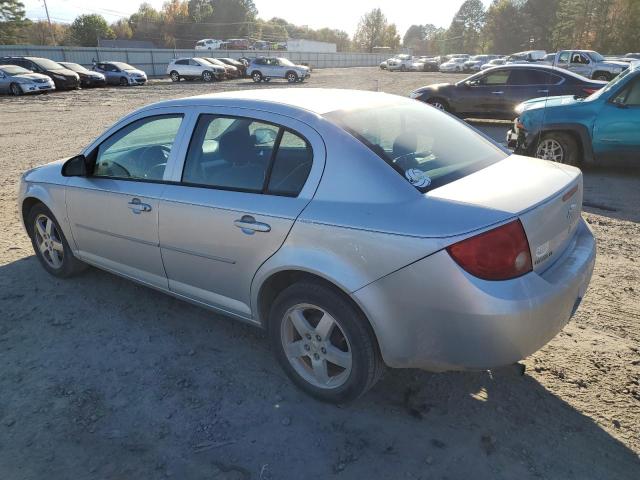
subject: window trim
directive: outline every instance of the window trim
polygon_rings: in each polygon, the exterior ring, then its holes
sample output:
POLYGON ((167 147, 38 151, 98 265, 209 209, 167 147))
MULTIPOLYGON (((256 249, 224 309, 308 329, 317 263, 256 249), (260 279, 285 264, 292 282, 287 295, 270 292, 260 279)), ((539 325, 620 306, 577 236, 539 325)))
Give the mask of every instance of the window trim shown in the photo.
MULTIPOLYGON (((134 119, 118 128, 91 148, 90 152, 86 153, 85 157, 89 160, 90 166, 87 177, 93 179, 104 179, 128 181, 155 183, 170 183, 164 180, 160 180, 107 176, 98 176, 94 175, 98 152, 100 146, 123 130, 136 122, 143 121, 160 117, 180 117, 181 121, 174 140, 174 146, 180 136, 180 131, 184 124, 186 115, 184 112, 180 113, 176 112, 174 113, 163 113, 155 115, 142 116, 138 118, 134 119)), ((172 157, 166 160, 168 165, 172 157)), ((172 152, 175 150, 172 144, 172 152)))
POLYGON ((307 148, 311 150, 312 166, 314 161, 315 156, 313 147, 310 141, 302 133, 280 124, 268 120, 252 117, 239 115, 199 112, 195 119, 188 144, 185 152, 179 181, 165 182, 195 188, 203 188, 215 190, 230 191, 242 193, 250 193, 260 195, 268 195, 273 196, 295 198, 299 197, 309 179, 311 172, 311 168, 305 181, 297 194, 271 193, 268 189, 273 168, 284 132, 287 131, 301 138, 305 143, 307 148), (184 181, 184 175, 187 164, 189 153, 195 139, 195 134, 200 121, 204 117, 227 118, 236 120, 239 119, 245 119, 273 126, 278 128, 278 133, 276 137, 270 159, 265 172, 265 178, 263 186, 260 190, 202 184, 184 181))

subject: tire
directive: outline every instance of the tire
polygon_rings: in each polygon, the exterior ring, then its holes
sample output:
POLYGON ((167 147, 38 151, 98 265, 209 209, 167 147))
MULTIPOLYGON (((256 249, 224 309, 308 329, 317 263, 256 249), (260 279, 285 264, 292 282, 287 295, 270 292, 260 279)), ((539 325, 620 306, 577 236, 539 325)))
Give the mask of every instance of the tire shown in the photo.
POLYGON ((292 285, 279 294, 271 307, 268 326, 270 343, 281 366, 295 385, 318 400, 333 403, 343 403, 353 401, 368 391, 381 377, 384 367, 374 334, 366 318, 342 293, 322 283, 311 281, 303 281, 292 285), (333 325, 325 337, 320 323, 333 325), (295 327, 292 318, 297 318, 298 325, 303 324, 302 333, 295 327), (333 364, 329 357, 343 363, 343 367, 333 364), (319 365, 318 371, 323 373, 319 376, 311 365, 319 365), (320 319, 328 321, 333 323, 322 323, 320 319))
POLYGON ((290 71, 286 73, 286 78, 289 83, 294 83, 298 81, 298 76, 295 72, 291 71, 290 71))
POLYGON ((594 80, 605 81, 609 82, 611 79, 611 75, 607 72, 596 72, 592 77, 594 80))
POLYGON ((430 98, 425 102, 428 104, 440 110, 445 111, 450 111, 450 109, 449 105, 446 100, 436 97, 432 97, 434 98, 430 98))
POLYGON ((401 64, 400 70, 403 72, 407 71, 406 70, 406 66, 403 64, 402 66, 401 64))
POLYGON ((13 96, 20 96, 24 93, 23 92, 20 86, 16 83, 11 83, 10 86, 10 90, 13 96))
POLYGON ((122 86, 128 86, 129 84, 127 78, 123 77, 121 77, 119 81, 119 85, 122 86))
POLYGON ((26 225, 35 252, 38 259, 47 272, 54 276, 61 278, 67 278, 76 275, 87 268, 86 264, 75 257, 57 221, 51 211, 43 203, 38 203, 32 207, 27 216, 26 225))
POLYGON ((209 71, 204 71, 202 74, 202 79, 203 81, 208 83, 212 81, 213 77, 213 74, 209 71))
POLYGON ((254 82, 257 83, 261 82, 263 79, 262 73, 258 71, 254 71, 251 76, 254 82))
POLYGON ((547 132, 542 135, 540 139, 533 147, 533 156, 539 158, 569 165, 578 166, 579 162, 579 147, 577 142, 573 136, 569 134, 561 132, 547 132))
POLYGON ((170 77, 172 81, 173 82, 179 82, 181 78, 178 72, 174 70, 170 72, 170 77))

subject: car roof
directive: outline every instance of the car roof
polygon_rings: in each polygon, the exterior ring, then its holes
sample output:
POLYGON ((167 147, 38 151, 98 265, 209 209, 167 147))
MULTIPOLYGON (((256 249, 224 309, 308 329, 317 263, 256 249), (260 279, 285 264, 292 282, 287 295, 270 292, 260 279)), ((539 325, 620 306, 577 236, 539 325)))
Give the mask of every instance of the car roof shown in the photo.
POLYGON ((255 89, 214 93, 160 102, 144 108, 180 106, 213 105, 240 106, 247 108, 264 108, 270 111, 278 110, 282 112, 303 110, 320 115, 339 110, 348 110, 392 103, 406 98, 379 92, 341 89, 303 88, 272 88, 268 89, 255 89))

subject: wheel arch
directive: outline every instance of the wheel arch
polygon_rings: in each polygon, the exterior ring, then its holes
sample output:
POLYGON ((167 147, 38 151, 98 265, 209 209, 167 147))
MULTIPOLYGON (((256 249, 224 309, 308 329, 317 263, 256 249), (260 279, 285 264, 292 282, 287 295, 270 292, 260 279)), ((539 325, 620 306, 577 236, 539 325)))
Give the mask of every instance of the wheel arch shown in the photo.
POLYGON ((593 164, 595 159, 592 146, 591 138, 588 130, 586 126, 578 124, 563 123, 545 125, 537 134, 534 139, 529 145, 529 153, 535 154, 535 149, 540 139, 545 133, 556 132, 568 134, 572 136, 576 141, 580 150, 581 157, 584 164, 593 164))

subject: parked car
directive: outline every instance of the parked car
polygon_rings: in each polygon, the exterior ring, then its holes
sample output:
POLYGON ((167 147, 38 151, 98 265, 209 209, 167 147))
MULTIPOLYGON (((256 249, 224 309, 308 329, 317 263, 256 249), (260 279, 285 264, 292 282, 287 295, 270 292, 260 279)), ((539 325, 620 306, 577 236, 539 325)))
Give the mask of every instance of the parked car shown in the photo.
POLYGON ((172 60, 168 65, 165 73, 170 77, 173 82, 178 82, 182 79, 190 80, 201 79, 205 82, 209 82, 225 78, 226 71, 224 67, 212 64, 203 58, 197 57, 193 58, 180 58, 172 60))
POLYGON ((13 65, 22 67, 32 72, 41 74, 50 77, 53 81, 57 90, 63 90, 76 89, 80 87, 80 80, 78 74, 49 59, 38 57, 7 56, 0 58, 0 65, 13 65))
POLYGON ((55 90, 55 85, 52 79, 45 75, 33 72, 17 65, 0 65, 0 93, 9 93, 15 96, 29 93, 46 92, 55 90))
POLYGON ((504 58, 497 58, 492 60, 491 60, 487 63, 483 64, 480 69, 481 71, 498 66, 501 66, 506 64, 506 59, 504 58))
POLYGON ((637 60, 640 60, 640 53, 628 53, 624 55, 625 60, 626 59, 637 60))
POLYGON ((416 60, 410 55, 402 54, 387 60, 387 69, 390 71, 405 71, 409 70, 412 64, 416 60))
MULTIPOLYGON (((360 396, 376 383, 384 366, 436 370, 487 369, 510 364, 540 349, 562 329, 579 306, 589 283, 595 260, 595 239, 581 216, 583 189, 580 169, 511 154, 461 121, 418 102, 378 92, 303 88, 236 91, 161 102, 141 109, 120 120, 75 157, 29 170, 19 181, 18 208, 42 267, 55 277, 69 277, 89 264, 266 329, 272 349, 287 375, 306 392, 324 401, 345 402, 360 396)), ((90 286, 78 281, 73 285, 77 296, 96 294, 90 286)))
POLYGON ((412 63, 409 69, 412 71, 422 71, 433 72, 439 70, 439 65, 433 58, 425 57, 420 57, 412 63))
POLYGON ((224 42, 225 44, 225 49, 234 50, 249 50, 251 46, 250 40, 245 39, 229 39, 224 42))
POLYGON ((476 55, 469 58, 463 65, 463 70, 466 72, 476 72, 480 71, 482 66, 492 60, 499 57, 495 55, 486 55, 476 55))
POLYGON ((536 157, 574 165, 582 164, 639 165, 640 159, 640 64, 635 64, 622 73, 602 89, 584 99, 578 99, 572 96, 563 96, 532 99, 517 107, 518 117, 507 137, 509 145, 518 152, 536 157))
POLYGON ((553 66, 566 69, 586 77, 604 81, 609 81, 626 69, 630 65, 626 62, 611 60, 607 60, 597 52, 588 50, 563 50, 558 52, 553 60, 553 66))
POLYGON ((439 68, 440 72, 463 72, 464 64, 467 60, 465 57, 455 57, 450 60, 444 63, 440 64, 439 68))
POLYGON ((243 61, 230 58, 218 58, 218 60, 228 65, 229 65, 233 66, 237 68, 240 76, 242 77, 246 77, 247 75, 247 65, 243 61))
POLYGON ((206 50, 210 51, 220 49, 224 42, 222 40, 210 39, 204 39, 199 41, 195 45, 195 50, 206 50))
POLYGON ((105 76, 107 83, 110 84, 125 86, 132 85, 144 85, 147 81, 147 76, 145 72, 124 62, 106 61, 108 62, 96 62, 93 67, 94 71, 101 73, 105 76))
POLYGON ((536 63, 543 62, 547 56, 547 52, 543 50, 531 50, 529 51, 518 52, 507 56, 506 61, 507 64, 517 64, 536 63))
POLYGON ((226 64, 218 59, 210 57, 204 57, 204 61, 205 60, 213 65, 224 68, 225 72, 225 78, 231 79, 240 77, 240 72, 236 67, 226 64))
POLYGON ((511 120, 515 115, 515 107, 523 101, 543 95, 553 96, 558 95, 573 95, 585 97, 605 86, 606 82, 594 81, 564 70, 542 65, 519 65, 515 64, 492 68, 469 77, 454 84, 439 84, 423 87, 411 93, 411 97, 461 116, 475 116, 483 118, 503 118, 511 120))
POLYGON ((296 65, 287 58, 277 57, 259 57, 252 60, 248 68, 251 78, 257 83, 264 81, 269 81, 273 78, 286 78, 289 83, 297 82, 301 82, 310 77, 309 67, 301 65, 296 65))
POLYGON ((104 75, 100 73, 86 69, 85 67, 79 64, 71 62, 57 62, 62 66, 78 74, 80 81, 80 85, 84 88, 97 87, 101 87, 106 85, 106 80, 104 75))

